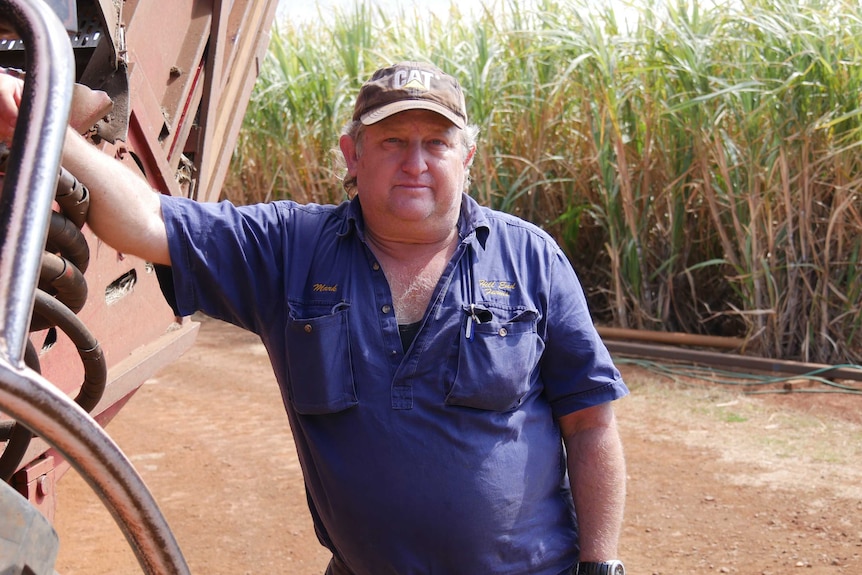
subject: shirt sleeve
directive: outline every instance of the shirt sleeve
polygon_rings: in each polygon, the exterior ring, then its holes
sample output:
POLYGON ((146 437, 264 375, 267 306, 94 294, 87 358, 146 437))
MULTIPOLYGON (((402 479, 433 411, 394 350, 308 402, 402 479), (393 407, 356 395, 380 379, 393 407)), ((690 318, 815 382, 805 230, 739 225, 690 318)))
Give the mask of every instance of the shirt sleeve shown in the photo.
POLYGON ((541 366, 541 373, 546 395, 550 402, 554 416, 558 418, 572 412, 618 399, 628 394, 628 390, 607 349, 594 326, 583 290, 574 270, 562 252, 558 252, 549 274, 549 290, 546 316, 545 345, 541 366))
POLYGON ((262 312, 256 302, 277 301, 280 277, 275 271, 282 260, 281 219, 278 208, 273 204, 237 207, 228 202, 205 203, 169 196, 162 196, 162 212, 168 235, 175 311, 180 315, 187 315, 199 311, 256 332, 261 320, 262 312))

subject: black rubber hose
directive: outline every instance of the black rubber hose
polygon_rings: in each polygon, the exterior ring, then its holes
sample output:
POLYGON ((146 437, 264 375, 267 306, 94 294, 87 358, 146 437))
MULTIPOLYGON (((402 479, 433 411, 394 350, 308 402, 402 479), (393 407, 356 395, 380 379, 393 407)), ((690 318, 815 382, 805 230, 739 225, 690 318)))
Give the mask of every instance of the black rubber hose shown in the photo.
POLYGON ((98 403, 103 395, 107 380, 107 363, 100 345, 96 339, 79 318, 68 308, 59 301, 41 290, 37 290, 34 308, 34 316, 39 316, 47 320, 56 326, 68 336, 76 347, 83 364, 85 373, 81 388, 74 401, 89 413, 98 403))
MULTIPOLYGON (((37 290, 34 304, 33 321, 57 327, 67 335, 76 347, 84 367, 84 380, 74 401, 89 413, 95 408, 103 395, 107 380, 107 363, 99 343, 77 316, 60 301, 41 290, 37 290)), ((9 440, 0 458, 0 480, 8 481, 15 472, 27 450, 32 434, 27 428, 16 422, 7 431, 9 440)), ((39 371, 38 355, 28 338, 25 359, 30 357, 28 366, 39 371)))
POLYGON ((62 214, 52 211, 50 219, 46 243, 46 251, 59 253, 64 257, 69 260, 83 273, 87 270, 90 258, 89 246, 82 232, 71 219, 62 214))
POLYGON ((74 223, 77 228, 82 228, 85 222, 89 208, 89 194, 87 188, 82 184, 69 172, 61 167, 59 177, 56 194, 55 198, 64 214, 74 223))
MULTIPOLYGON (((85 304, 88 296, 87 283, 83 276, 89 264, 89 245, 81 232, 67 216, 56 212, 52 212, 46 242, 46 250, 42 256, 38 286, 41 289, 55 296, 75 313, 79 312, 85 304), (58 251, 60 255, 53 253, 58 251)), ((31 316, 30 332, 51 327, 42 317, 31 316)))
MULTIPOLYGON (((78 268, 64 258, 49 252, 43 253, 39 282, 39 288, 48 293, 55 296, 74 313, 78 313, 82 309, 86 302, 88 294, 88 288, 85 278, 78 268)), ((36 330, 31 323, 31 332, 36 330)))
MULTIPOLYGON (((84 381, 75 401, 89 413, 97 405, 103 394, 107 378, 107 365, 98 343, 75 315, 86 304, 88 289, 83 274, 89 264, 89 246, 80 229, 84 224, 89 206, 89 192, 65 169, 61 168, 55 198, 63 213, 51 212, 46 242, 46 249, 42 257, 39 282, 36 299, 30 327, 31 332, 56 326, 66 333, 77 347, 85 369, 84 381), (55 294, 56 300, 44 292, 55 294)), ((9 482, 26 454, 33 435, 29 429, 17 422, 10 421, 0 424, 0 441, 8 441, 0 457, 0 480, 9 482)), ((25 365, 40 373, 38 353, 28 338, 25 351, 25 365)))

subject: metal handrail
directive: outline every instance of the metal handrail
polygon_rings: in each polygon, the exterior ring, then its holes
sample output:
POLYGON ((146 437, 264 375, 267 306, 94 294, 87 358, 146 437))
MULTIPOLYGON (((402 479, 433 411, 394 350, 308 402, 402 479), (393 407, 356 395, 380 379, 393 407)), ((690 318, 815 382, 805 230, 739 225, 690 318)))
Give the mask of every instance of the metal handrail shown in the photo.
POLYGON ((42 1, 3 0, 0 4, 0 16, 12 25, 20 35, 26 47, 27 68, 31 71, 26 78, 0 203, 0 330, 0 351, 15 365, 20 365, 23 359, 49 217, 56 187, 66 128, 69 117, 75 66, 67 33, 52 10, 42 1))

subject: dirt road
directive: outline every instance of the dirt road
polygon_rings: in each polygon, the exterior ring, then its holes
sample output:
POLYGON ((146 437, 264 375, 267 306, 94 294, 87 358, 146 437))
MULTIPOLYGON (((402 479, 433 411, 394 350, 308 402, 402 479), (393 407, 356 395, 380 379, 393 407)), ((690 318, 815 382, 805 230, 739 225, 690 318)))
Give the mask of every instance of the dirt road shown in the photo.
MULTIPOLYGON (((705 574, 712 573, 833 575, 862 573, 862 396, 813 394, 745 396, 726 386, 688 381, 676 382, 636 366, 621 365, 633 394, 618 403, 617 411, 626 447, 629 489, 621 554, 630 574, 705 574)), ((194 574, 257 574, 320 575, 329 558, 315 539, 289 429, 265 353, 255 337, 220 322, 205 320, 196 344, 185 356, 147 383, 107 428, 147 481, 172 526, 194 574)), ((140 573, 137 562, 108 512, 73 471, 61 480, 56 524, 62 543, 56 570, 62 575, 140 573)))

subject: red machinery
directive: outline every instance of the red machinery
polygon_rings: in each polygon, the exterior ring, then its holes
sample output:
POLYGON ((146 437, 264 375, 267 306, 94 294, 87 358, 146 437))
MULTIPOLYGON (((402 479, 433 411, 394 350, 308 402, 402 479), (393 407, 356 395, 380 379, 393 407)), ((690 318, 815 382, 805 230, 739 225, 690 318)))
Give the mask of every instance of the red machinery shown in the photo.
POLYGON ((98 493, 125 532, 145 571, 157 573, 187 572, 182 556, 154 501, 132 467, 102 429, 149 377, 192 345, 198 325, 174 315, 162 297, 152 265, 102 244, 85 226, 87 191, 58 165, 65 127, 70 120, 102 150, 141 171, 156 191, 212 202, 218 197, 249 96, 266 49, 278 0, 0 0, 0 66, 24 72, 25 88, 14 144, 3 159, 3 189, 0 209, 0 476, 18 492, 0 488, 0 573, 53 573, 50 539, 54 484, 73 465, 98 493))

